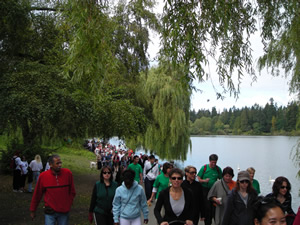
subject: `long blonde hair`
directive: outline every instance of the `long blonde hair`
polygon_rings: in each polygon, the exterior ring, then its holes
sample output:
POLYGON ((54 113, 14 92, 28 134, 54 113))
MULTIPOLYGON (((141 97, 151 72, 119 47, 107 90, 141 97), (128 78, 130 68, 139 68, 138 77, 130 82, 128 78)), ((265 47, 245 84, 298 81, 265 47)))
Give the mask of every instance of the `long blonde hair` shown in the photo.
POLYGON ((35 158, 35 160, 37 163, 41 163, 41 159, 40 155, 36 155, 35 158))

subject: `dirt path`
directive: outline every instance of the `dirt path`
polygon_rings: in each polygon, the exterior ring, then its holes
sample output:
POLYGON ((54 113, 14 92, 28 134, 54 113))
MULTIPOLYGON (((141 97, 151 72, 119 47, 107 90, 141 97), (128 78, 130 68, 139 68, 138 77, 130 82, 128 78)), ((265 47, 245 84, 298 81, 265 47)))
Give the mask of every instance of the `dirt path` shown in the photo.
MULTIPOLYGON (((25 225, 30 224, 39 225, 44 224, 43 201, 39 204, 37 212, 37 216, 34 221, 31 220, 29 208, 32 196, 32 193, 16 193, 12 191, 12 176, 8 175, 0 175, 0 224, 7 225, 25 225)), ((94 174, 90 174, 80 175, 74 175, 74 181, 77 194, 75 198, 73 206, 70 213, 70 225, 82 225, 89 224, 88 219, 88 210, 93 186, 98 178, 98 174, 94 174)))
MULTIPOLYGON (((0 224, 3 225, 40 225, 44 224, 43 201, 39 204, 37 212, 37 216, 34 221, 31 220, 29 208, 32 196, 32 193, 14 193, 12 190, 12 176, 8 175, 0 175, 0 224)), ((78 175, 74 174, 74 180, 76 192, 77 194, 75 198, 73 206, 70 212, 70 218, 69 225, 89 225, 88 218, 88 211, 92 190, 95 183, 98 179, 99 174, 91 173, 90 174, 78 175)), ((157 223, 153 213, 155 203, 149 209, 149 221, 148 225, 157 225, 157 223)), ((203 222, 199 222, 199 225, 203 225, 203 222)))

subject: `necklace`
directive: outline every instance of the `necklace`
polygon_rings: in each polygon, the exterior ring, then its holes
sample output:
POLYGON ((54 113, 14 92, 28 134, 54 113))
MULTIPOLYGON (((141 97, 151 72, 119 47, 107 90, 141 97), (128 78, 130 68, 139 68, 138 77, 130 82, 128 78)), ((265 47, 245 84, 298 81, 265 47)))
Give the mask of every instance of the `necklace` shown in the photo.
POLYGON ((177 190, 173 190, 175 189, 172 187, 170 189, 170 193, 171 197, 175 200, 179 200, 181 198, 182 192, 183 192, 181 188, 177 190))

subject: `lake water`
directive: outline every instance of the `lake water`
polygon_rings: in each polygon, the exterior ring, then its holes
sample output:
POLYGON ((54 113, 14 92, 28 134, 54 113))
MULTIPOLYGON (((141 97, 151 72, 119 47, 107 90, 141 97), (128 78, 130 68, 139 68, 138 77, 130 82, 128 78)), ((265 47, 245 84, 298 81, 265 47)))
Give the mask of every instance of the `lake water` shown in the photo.
POLYGON ((300 202, 299 192, 300 186, 300 179, 296 176, 299 169, 295 165, 292 159, 292 150, 300 137, 272 136, 202 136, 200 137, 191 137, 192 147, 191 151, 187 154, 187 160, 183 162, 175 162, 183 168, 188 165, 192 165, 196 167, 198 171, 203 165, 208 163, 209 155, 214 153, 219 156, 218 164, 222 169, 227 166, 233 167, 235 176, 234 179, 235 181, 239 170, 245 170, 249 167, 253 167, 256 169, 255 178, 259 181, 261 189, 261 194, 265 195, 272 192, 272 183, 269 178, 274 179, 279 176, 284 176, 288 178, 292 186, 291 195, 292 193, 292 206, 295 212, 297 212, 300 202))

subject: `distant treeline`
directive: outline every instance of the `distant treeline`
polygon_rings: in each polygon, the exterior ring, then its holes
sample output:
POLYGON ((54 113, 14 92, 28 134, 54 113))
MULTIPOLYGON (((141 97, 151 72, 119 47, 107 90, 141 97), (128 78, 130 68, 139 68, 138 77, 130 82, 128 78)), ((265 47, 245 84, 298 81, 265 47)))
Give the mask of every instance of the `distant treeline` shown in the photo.
POLYGON ((191 135, 205 135, 216 134, 221 135, 232 134, 236 135, 240 134, 253 135, 300 135, 300 118, 298 121, 299 107, 296 102, 291 102, 286 106, 277 107, 277 106, 272 97, 269 102, 263 107, 256 104, 251 107, 245 107, 241 109, 238 109, 234 107, 228 109, 224 109, 223 112, 218 112, 214 106, 211 111, 203 109, 196 112, 195 110, 190 111, 190 131, 191 135))

